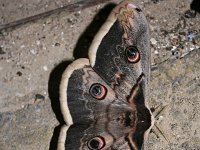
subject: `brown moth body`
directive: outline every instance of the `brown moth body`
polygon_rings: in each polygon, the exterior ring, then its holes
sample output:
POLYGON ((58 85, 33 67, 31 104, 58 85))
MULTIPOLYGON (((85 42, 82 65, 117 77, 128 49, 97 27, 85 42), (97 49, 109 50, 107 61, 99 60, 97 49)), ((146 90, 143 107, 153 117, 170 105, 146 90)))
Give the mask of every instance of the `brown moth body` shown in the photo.
POLYGON ((60 87, 60 104, 63 116, 66 123, 63 127, 61 131, 58 143, 58 149, 63 150, 133 150, 146 149, 146 145, 148 133, 154 123, 154 119, 148 107, 149 93, 150 61, 149 31, 147 22, 141 9, 130 0, 126 0, 121 3, 112 11, 104 25, 101 28, 95 37, 89 49, 89 59, 79 59, 75 61, 67 67, 63 74, 60 87))

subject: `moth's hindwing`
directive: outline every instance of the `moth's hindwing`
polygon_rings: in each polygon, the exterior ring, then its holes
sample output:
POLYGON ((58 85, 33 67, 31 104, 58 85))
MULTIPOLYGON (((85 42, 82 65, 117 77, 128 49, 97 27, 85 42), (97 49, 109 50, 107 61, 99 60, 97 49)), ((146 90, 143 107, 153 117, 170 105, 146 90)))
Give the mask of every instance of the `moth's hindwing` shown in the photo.
POLYGON ((129 141, 127 136, 133 132, 137 126, 136 121, 137 117, 136 114, 137 108, 131 105, 116 94, 114 90, 109 87, 97 73, 93 70, 89 64, 87 59, 80 59, 73 62, 64 72, 61 84, 61 92, 60 90, 61 98, 60 97, 61 104, 61 108, 63 113, 64 119, 69 126, 63 127, 61 137, 59 141, 59 149, 75 150, 79 149, 84 150, 92 149, 89 145, 91 140, 98 138, 102 140, 103 145, 103 149, 111 148, 116 149, 124 149, 129 147, 129 141))

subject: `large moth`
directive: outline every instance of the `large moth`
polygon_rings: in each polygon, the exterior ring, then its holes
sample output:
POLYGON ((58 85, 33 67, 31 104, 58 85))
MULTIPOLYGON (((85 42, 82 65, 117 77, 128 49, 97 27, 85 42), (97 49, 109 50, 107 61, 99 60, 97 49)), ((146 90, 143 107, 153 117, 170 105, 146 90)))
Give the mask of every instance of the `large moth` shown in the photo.
POLYGON ((63 117, 66 123, 61 130, 58 145, 58 149, 63 150, 133 150, 146 149, 147 136, 154 122, 154 119, 148 107, 149 95, 150 64, 150 56, 149 35, 148 24, 142 11, 133 1, 125 0, 113 9, 107 20, 96 35, 89 49, 89 59, 83 58, 75 61, 67 67, 62 76, 60 88, 60 104, 63 117))

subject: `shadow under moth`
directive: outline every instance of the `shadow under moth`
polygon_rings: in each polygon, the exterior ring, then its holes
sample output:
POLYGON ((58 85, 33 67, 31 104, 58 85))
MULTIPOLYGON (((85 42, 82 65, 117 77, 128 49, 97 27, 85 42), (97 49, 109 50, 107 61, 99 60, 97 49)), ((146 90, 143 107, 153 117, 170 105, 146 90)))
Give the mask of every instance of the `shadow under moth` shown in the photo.
POLYGON ((62 76, 60 87, 60 104, 62 113, 66 124, 61 129, 58 145, 58 150, 136 150, 147 149, 146 143, 148 134, 154 123, 154 118, 148 107, 149 96, 150 64, 150 57, 149 33, 148 24, 142 10, 130 0, 125 0, 114 8, 107 20, 96 35, 89 49, 89 59, 83 58, 76 60, 66 68, 62 76))

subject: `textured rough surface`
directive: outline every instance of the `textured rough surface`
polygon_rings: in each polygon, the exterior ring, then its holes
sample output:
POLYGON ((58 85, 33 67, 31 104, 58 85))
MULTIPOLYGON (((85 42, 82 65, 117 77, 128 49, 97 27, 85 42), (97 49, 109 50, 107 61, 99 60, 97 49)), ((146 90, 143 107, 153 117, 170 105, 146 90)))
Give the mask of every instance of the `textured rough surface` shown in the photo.
POLYGON ((164 135, 168 140, 168 141, 164 138, 162 134, 154 127, 156 134, 150 134, 149 143, 150 149, 174 149, 178 150, 187 149, 196 150, 200 149, 200 134, 199 130, 200 126, 200 93, 200 64, 200 49, 191 52, 180 59, 171 59, 160 64, 156 66, 152 72, 152 80, 151 89, 152 93, 151 106, 155 108, 158 107, 158 110, 165 107, 161 114, 156 118, 157 125, 161 128, 164 135))
POLYGON ((29 0, 18 0, 6 1, 1 0, 0 3, 0 8, 1 6, 0 12, 1 16, 0 20, 1 24, 3 24, 11 22, 24 18, 38 14, 55 9, 75 2, 78 0, 58 0, 54 1, 46 0, 39 0, 35 1, 29 0))
MULTIPOLYGON (((28 149, 39 150, 49 149, 54 150, 56 146, 56 142, 60 126, 63 122, 59 107, 58 94, 58 88, 61 75, 65 67, 74 59, 87 56, 88 47, 94 35, 97 31, 108 15, 113 5, 109 5, 105 7, 99 5, 68 15, 62 13, 39 20, 32 23, 26 24, 9 31, 1 31, 0 36, 0 150, 24 150, 28 149)), ((150 101, 150 105, 155 115, 164 107, 166 108, 157 116, 157 125, 162 130, 163 136, 155 126, 151 133, 149 140, 149 149, 156 150, 168 149, 181 150, 198 150, 200 141, 200 93, 200 32, 200 14, 193 18, 186 18, 185 12, 190 9, 191 0, 144 0, 138 2, 145 13, 150 24, 152 53, 152 86, 151 84, 152 95, 150 101)), ((22 1, 19 15, 12 12, 18 12, 14 2, 9 4, 2 0, 0 0, 0 4, 6 13, 0 13, 1 15, 1 23, 7 23, 21 18, 20 14, 27 14, 26 4, 29 3, 30 13, 35 14, 43 11, 40 7, 27 1, 22 1), (5 18, 5 14, 9 16, 5 18)), ((44 5, 50 3, 46 0, 39 2, 44 5)), ((57 5, 52 4, 49 9, 57 5)), ((62 5, 59 0, 58 5, 62 5)), ((119 2, 119 0, 115 0, 114 2, 119 2)))

